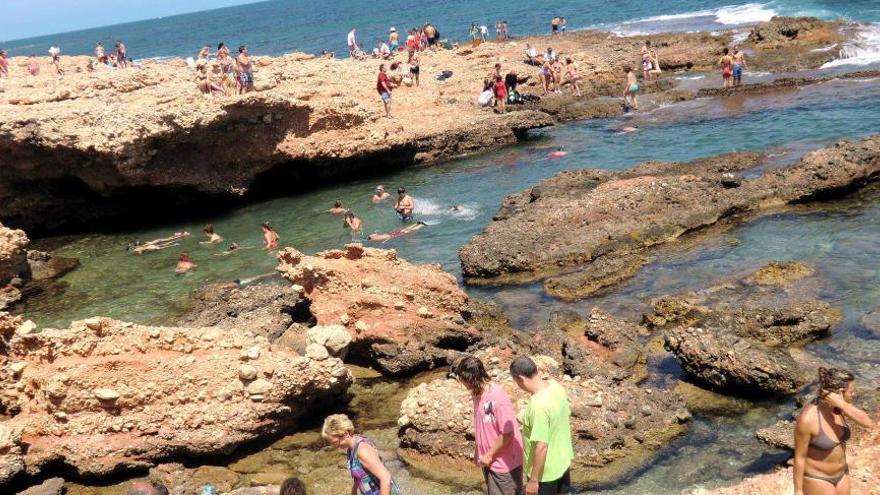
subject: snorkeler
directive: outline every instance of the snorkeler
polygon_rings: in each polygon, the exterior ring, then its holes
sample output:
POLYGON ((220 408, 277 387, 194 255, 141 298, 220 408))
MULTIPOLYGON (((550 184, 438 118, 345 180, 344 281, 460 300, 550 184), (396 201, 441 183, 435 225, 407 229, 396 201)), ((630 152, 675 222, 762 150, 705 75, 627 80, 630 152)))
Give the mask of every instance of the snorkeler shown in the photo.
POLYGON ((423 222, 418 222, 415 224, 402 229, 396 230, 386 233, 378 233, 370 234, 366 239, 370 241, 379 241, 384 242, 401 237, 420 229, 427 225, 423 222))

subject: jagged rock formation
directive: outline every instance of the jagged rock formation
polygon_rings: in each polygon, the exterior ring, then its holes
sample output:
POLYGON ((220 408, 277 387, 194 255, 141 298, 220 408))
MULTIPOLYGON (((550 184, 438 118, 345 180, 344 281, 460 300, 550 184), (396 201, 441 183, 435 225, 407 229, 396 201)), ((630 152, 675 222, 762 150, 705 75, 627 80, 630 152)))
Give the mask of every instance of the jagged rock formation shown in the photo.
MULTIPOLYGON (((562 374, 562 366, 554 359, 544 356, 534 356, 544 373, 558 380, 567 390, 572 411, 572 424, 576 454, 571 475, 580 482, 605 482, 615 479, 649 459, 654 452, 685 431, 691 418, 678 394, 655 389, 638 387, 627 381, 616 381, 604 376, 574 378, 562 374)), ((474 469, 470 395, 462 385, 452 379, 440 379, 419 385, 410 391, 401 406, 400 429, 401 455, 418 470, 432 476, 475 480, 480 471, 474 469)), ((490 348, 477 353, 486 364, 493 379, 504 387, 516 405, 522 406, 527 397, 512 381, 507 371, 512 354, 508 349, 490 348)))
POLYGON ((319 402, 339 400, 354 378, 337 358, 312 359, 269 345, 266 340, 245 329, 148 327, 102 318, 93 318, 73 323, 67 330, 44 329, 38 333, 19 319, 0 313, 0 333, 7 348, 0 360, 0 409, 12 417, 0 425, 0 486, 20 474, 37 475, 45 466, 67 465, 82 476, 99 476, 151 466, 164 459, 228 453, 243 443, 275 434, 294 426, 297 419, 319 402))
MULTIPOLYGON (((622 173, 590 169, 562 172, 529 190, 507 196, 493 223, 460 250, 462 269, 468 283, 501 283, 535 279, 554 274, 566 268, 588 264, 602 257, 614 257, 643 252, 650 247, 665 244, 730 218, 759 213, 771 207, 812 201, 846 193, 876 180, 880 175, 880 135, 858 141, 842 142, 808 154, 798 163, 783 169, 767 170, 754 179, 740 174, 760 164, 760 156, 752 153, 725 155, 684 164, 648 162, 622 173)), ((610 277, 606 270, 597 270, 602 280, 610 277)))
POLYGON ((349 244, 342 250, 330 250, 307 256, 293 248, 287 248, 279 252, 278 257, 281 262, 278 269, 310 303, 309 309, 320 326, 341 325, 347 328, 353 339, 346 359, 376 367, 385 374, 394 375, 410 374, 447 363, 449 353, 463 350, 481 338, 477 330, 465 321, 468 299, 453 276, 445 272, 437 265, 413 265, 397 257, 396 251, 363 247, 359 244, 349 244))

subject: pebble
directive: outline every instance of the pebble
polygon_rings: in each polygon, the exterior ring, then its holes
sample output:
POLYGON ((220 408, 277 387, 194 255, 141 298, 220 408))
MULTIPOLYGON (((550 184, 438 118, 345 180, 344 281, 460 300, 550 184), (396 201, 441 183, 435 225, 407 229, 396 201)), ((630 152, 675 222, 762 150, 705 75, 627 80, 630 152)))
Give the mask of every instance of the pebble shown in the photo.
POLYGON ((242 365, 239 370, 239 378, 244 381, 249 381, 253 380, 257 378, 257 370, 255 367, 248 365, 242 365))
POLYGON ((119 393, 112 389, 106 388, 99 388, 94 390, 94 394, 96 398, 102 401, 114 401, 120 398, 119 393))
POLYGON ((36 329, 36 325, 32 320, 27 320, 18 327, 17 332, 20 335, 28 335, 33 333, 36 329))
POLYGON ((263 395, 271 391, 273 387, 272 383, 266 380, 262 379, 258 379, 250 383, 247 387, 247 391, 249 395, 263 395))
POLYGON ((96 331, 100 331, 102 328, 102 321, 98 318, 91 318, 84 320, 85 326, 90 329, 96 331))
POLYGON ((312 343, 313 344, 308 344, 305 350, 305 357, 317 361, 321 361, 325 360, 329 358, 329 353, 325 347, 321 345, 312 343))

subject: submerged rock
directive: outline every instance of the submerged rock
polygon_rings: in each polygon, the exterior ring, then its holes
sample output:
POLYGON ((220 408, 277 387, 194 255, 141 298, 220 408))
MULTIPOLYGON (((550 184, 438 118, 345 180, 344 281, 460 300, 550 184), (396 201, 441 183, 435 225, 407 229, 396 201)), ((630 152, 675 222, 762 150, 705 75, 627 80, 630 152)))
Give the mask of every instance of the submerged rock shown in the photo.
POLYGON ((366 248, 358 244, 349 244, 342 250, 331 250, 308 256, 290 247, 280 251, 278 271, 292 283, 301 286, 318 325, 323 327, 342 326, 349 332, 351 342, 346 359, 356 363, 370 365, 389 375, 405 375, 447 364, 449 355, 466 348, 481 339, 479 332, 465 321, 468 309, 468 297, 459 287, 455 278, 436 265, 413 265, 399 258, 394 250, 366 248))
POLYGON ((600 257, 582 269, 569 273, 552 277, 543 282, 546 294, 565 300, 573 300, 585 298, 592 296, 607 288, 615 286, 634 276, 647 262, 647 258, 637 255, 627 255, 618 257, 600 257))
POLYGON ((80 476, 103 476, 125 471, 149 468, 161 460, 192 456, 228 454, 243 443, 277 434, 295 425, 297 420, 319 402, 341 399, 354 379, 339 359, 312 360, 287 350, 270 346, 265 337, 257 336, 247 329, 150 327, 101 318, 73 323, 67 330, 43 329, 38 333, 3 333, 8 352, 0 360, 7 362, 0 369, 7 370, 8 363, 26 363, 15 372, 0 371, 0 407, 12 416, 0 426, 0 487, 21 472, 34 476, 47 466, 68 466, 80 476), (242 358, 252 369, 243 371, 242 358))
POLYGON ((729 391, 750 396, 773 395, 793 395, 805 384, 802 370, 786 350, 772 348, 734 335, 722 329, 710 328, 679 327, 665 331, 665 348, 675 355, 685 372, 695 380, 713 389, 729 391))
MULTIPOLYGON (((760 163, 760 155, 744 153, 697 160, 688 164, 648 162, 629 171, 617 173, 589 169, 563 172, 538 184, 542 194, 535 199, 527 190, 507 197, 494 221, 459 251, 463 273, 468 283, 502 283, 536 279, 607 257, 626 256, 675 240, 687 233, 693 233, 731 217, 759 213, 767 208, 828 198, 847 193, 877 179, 880 174, 880 135, 856 141, 845 141, 805 155, 800 162, 785 168, 768 170, 753 179, 743 175, 735 188, 725 177, 752 169, 760 163)), ((610 275, 599 269, 602 280, 610 275)))
POLYGON ((42 281, 54 279, 62 276, 78 267, 80 263, 77 258, 72 258, 56 256, 41 251, 29 250, 27 254, 27 259, 29 267, 29 275, 32 280, 37 281, 42 281))

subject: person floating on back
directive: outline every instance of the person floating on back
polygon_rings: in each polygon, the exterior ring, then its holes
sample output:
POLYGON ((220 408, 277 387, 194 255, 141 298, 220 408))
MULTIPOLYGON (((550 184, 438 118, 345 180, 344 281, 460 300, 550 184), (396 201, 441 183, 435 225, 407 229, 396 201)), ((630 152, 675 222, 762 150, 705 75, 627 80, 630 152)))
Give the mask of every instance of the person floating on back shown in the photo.
POLYGON ((469 356, 461 359, 453 367, 452 372, 455 378, 468 389, 472 396, 473 412, 472 418, 476 445, 474 460, 482 469, 486 488, 485 495, 523 495, 523 444, 513 405, 505 391, 497 384, 492 382, 482 362, 477 357, 469 356))
POLYGON ((571 495, 570 467, 574 454, 570 421, 570 408, 566 390, 556 381, 544 379, 540 374, 534 361, 525 355, 515 359, 510 366, 510 374, 518 387, 531 395, 526 408, 520 413, 519 420, 521 425, 524 448, 525 472, 528 480, 525 491, 526 495, 571 495))

